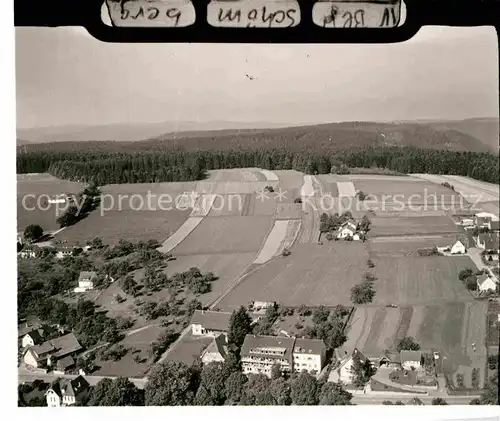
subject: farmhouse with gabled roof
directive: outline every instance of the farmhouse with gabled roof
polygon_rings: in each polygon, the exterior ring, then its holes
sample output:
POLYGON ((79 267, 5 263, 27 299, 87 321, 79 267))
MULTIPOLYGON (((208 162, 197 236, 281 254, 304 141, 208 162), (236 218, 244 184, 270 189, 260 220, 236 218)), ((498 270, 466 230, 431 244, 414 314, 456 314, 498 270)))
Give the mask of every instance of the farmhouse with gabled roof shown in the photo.
POLYGON ((74 379, 58 379, 53 382, 46 393, 47 407, 58 407, 75 405, 89 390, 89 384, 83 376, 78 376, 74 379))
POLYGON ((486 273, 483 273, 482 275, 477 278, 477 282, 478 290, 482 292, 485 291, 495 291, 497 287, 497 285, 493 279, 486 273))
POLYGON ((223 312, 199 310, 195 310, 191 319, 192 335, 198 335, 211 336, 215 337, 223 333, 228 333, 231 313, 227 312, 223 312))

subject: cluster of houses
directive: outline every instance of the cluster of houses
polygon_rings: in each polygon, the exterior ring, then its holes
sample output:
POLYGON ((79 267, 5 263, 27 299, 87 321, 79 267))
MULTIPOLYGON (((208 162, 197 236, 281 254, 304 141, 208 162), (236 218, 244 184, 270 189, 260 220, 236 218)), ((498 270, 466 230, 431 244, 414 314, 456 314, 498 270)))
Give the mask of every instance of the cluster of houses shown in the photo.
MULTIPOLYGON (((339 363, 331 370, 328 381, 339 383, 340 382, 349 387, 353 385, 354 379, 353 365, 355 356, 357 356, 362 364, 367 362, 376 369, 385 368, 393 370, 388 377, 392 382, 410 386, 416 386, 418 382, 418 378, 424 375, 425 371, 424 366, 424 354, 420 351, 403 350, 398 353, 394 353, 386 351, 380 355, 372 356, 366 356, 355 347, 352 352, 339 359, 339 363)), ((440 355, 436 353, 433 358, 438 359, 440 355)))
POLYGON ((338 239, 358 241, 363 239, 365 232, 359 228, 359 224, 354 220, 349 220, 340 225, 337 231, 335 239, 338 239))
POLYGON ((487 254, 493 256, 491 260, 498 260, 500 232, 500 220, 496 215, 485 212, 481 212, 476 214, 475 214, 473 218, 468 218, 462 219, 459 223, 464 229, 466 233, 469 233, 474 236, 474 240, 476 247, 482 249, 487 254))
MULTIPOLYGON (((81 247, 59 246, 55 247, 56 251, 55 258, 60 259, 67 257, 72 256, 75 249, 80 249, 85 252, 88 252, 92 247, 87 245, 88 246, 81 247)), ((26 244, 18 254, 19 257, 25 259, 38 257, 41 247, 37 245, 26 244)))
MULTIPOLYGON (((278 364, 283 372, 306 371, 312 374, 319 374, 325 365, 326 353, 326 347, 323 341, 314 339, 306 339, 281 336, 268 336, 247 334, 240 352, 242 371, 246 374, 256 374, 261 373, 270 377, 273 365, 278 364)), ((194 336, 209 336, 214 338, 200 357, 204 365, 213 362, 223 362, 227 356, 228 350, 227 336, 229 328, 231 313, 211 311, 197 310, 193 315, 191 322, 191 331, 194 336)))
POLYGON ((48 407, 62 407, 74 405, 82 399, 82 397, 90 391, 90 385, 83 376, 80 375, 73 379, 65 378, 59 378, 52 382, 49 388, 45 394, 48 407))
POLYGON ((83 349, 76 337, 73 333, 66 333, 59 331, 61 335, 54 338, 46 339, 47 334, 39 321, 26 322, 18 326, 18 340, 20 348, 22 361, 26 368, 32 370, 37 369, 37 371, 44 372, 51 370, 56 374, 65 374, 75 369, 76 362, 75 358, 83 349))

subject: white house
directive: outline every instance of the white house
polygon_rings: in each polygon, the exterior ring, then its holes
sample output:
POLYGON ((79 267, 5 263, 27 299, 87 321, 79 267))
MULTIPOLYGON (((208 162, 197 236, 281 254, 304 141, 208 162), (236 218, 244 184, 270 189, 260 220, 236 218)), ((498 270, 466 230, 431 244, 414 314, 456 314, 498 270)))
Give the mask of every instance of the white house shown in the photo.
POLYGON ((65 247, 58 250, 55 257, 58 259, 62 259, 65 257, 72 256, 72 252, 73 252, 72 248, 65 247))
POLYGON ((292 353, 293 357, 293 370, 299 372, 306 371, 312 374, 319 374, 324 366, 326 355, 326 348, 325 344, 322 340, 312 339, 296 339, 294 345, 292 353))
POLYGON ((89 384, 83 376, 79 376, 74 379, 58 379, 52 383, 46 394, 47 407, 53 407, 70 406, 76 404, 83 394, 87 392, 89 388, 89 384))
POLYGON ((30 249, 25 249, 27 250, 22 250, 19 254, 20 257, 24 259, 30 258, 34 258, 36 257, 36 253, 34 250, 30 249))
POLYGON ((34 346, 43 343, 43 330, 41 329, 34 329, 34 330, 24 335, 22 339, 22 347, 25 348, 29 346, 34 346))
POLYGON ((208 364, 212 362, 224 362, 227 354, 227 340, 225 334, 220 334, 219 336, 215 337, 208 347, 202 353, 201 357, 203 364, 208 364))
POLYGON ((453 254, 465 254, 466 252, 466 248, 464 244, 459 240, 458 240, 451 246, 450 253, 453 254))
POLYGON ((365 362, 370 360, 365 356, 356 348, 355 348, 352 353, 341 360, 339 366, 331 370, 328 381, 337 383, 341 382, 345 384, 352 384, 354 375, 353 376, 352 368, 355 354, 359 357, 360 361, 364 363, 365 362))
POLYGON ((477 283, 479 291, 483 292, 484 291, 495 291, 497 286, 493 279, 488 275, 488 274, 484 273, 477 279, 477 283))
MULTIPOLYGON (((338 230, 337 237, 337 238, 342 239, 344 239, 348 237, 352 237, 356 234, 357 228, 355 224, 351 222, 348 221, 341 225, 338 230)), ((359 234, 357 238, 359 241, 359 234)))
POLYGON ((229 330, 229 326, 230 318, 232 313, 200 310, 195 310, 192 317, 191 322, 192 334, 200 336, 209 336, 216 337, 223 333, 227 334, 229 330))
POLYGON ((271 376, 272 367, 277 363, 283 372, 291 372, 293 367, 293 359, 292 354, 295 338, 273 336, 255 335, 247 334, 240 352, 242 371, 246 374, 263 374, 269 377, 271 376))
POLYGON ((422 366, 422 352, 418 351, 402 350, 400 354, 401 358, 401 364, 403 368, 407 370, 416 369, 420 369, 422 366))
POLYGON ((84 292, 88 290, 92 290, 94 287, 94 281, 96 280, 97 276, 96 272, 92 271, 82 271, 79 276, 78 283, 78 287, 74 288, 74 292, 84 292))

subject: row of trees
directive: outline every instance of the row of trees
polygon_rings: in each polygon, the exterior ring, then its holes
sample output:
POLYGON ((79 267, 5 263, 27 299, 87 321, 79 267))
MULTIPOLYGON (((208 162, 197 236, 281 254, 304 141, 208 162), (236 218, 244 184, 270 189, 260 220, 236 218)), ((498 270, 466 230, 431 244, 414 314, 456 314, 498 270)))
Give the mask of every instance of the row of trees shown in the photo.
POLYGON ((484 181, 499 183, 499 166, 498 157, 489 153, 464 152, 406 147, 368 147, 361 149, 334 151, 317 149, 313 153, 308 150, 292 151, 285 148, 269 149, 262 147, 258 149, 248 149, 201 150, 188 152, 178 149, 136 152, 109 152, 99 144, 89 144, 86 150, 60 150, 56 151, 44 150, 33 150, 17 155, 17 173, 47 172, 60 178, 86 182, 93 181, 100 185, 114 183, 145 183, 165 181, 177 181, 198 180, 204 178, 207 170, 248 167, 258 167, 271 170, 292 169, 311 174, 337 172, 348 167, 365 168, 378 167, 406 173, 452 174, 468 176, 484 181))
POLYGON ((196 366, 188 367, 184 363, 167 361, 156 366, 150 374, 145 389, 145 405, 152 405, 254 405, 349 405, 353 396, 337 384, 319 381, 313 376, 305 372, 287 377, 282 375, 279 365, 273 366, 271 378, 261 374, 246 376, 239 369, 238 364, 217 362, 204 365, 202 369, 196 366))

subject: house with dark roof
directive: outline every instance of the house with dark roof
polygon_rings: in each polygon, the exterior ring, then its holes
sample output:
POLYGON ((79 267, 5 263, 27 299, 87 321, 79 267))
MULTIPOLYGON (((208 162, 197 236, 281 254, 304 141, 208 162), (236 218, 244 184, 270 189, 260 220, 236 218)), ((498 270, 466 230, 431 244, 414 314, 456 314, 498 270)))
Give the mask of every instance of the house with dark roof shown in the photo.
POLYGON ((33 346, 38 345, 44 342, 44 332, 42 328, 38 328, 31 331, 27 333, 23 336, 22 341, 22 347, 25 348, 28 346, 33 346))
POLYGON ((75 405, 89 390, 89 384, 83 376, 78 376, 73 379, 58 379, 53 382, 46 393, 47 407, 58 407, 75 405))
POLYGON ((208 364, 212 362, 224 362, 227 355, 228 348, 227 339, 224 334, 220 334, 219 336, 215 337, 206 349, 202 353, 201 357, 203 364, 208 364))
POLYGON ((500 231, 500 221, 491 220, 489 228, 490 228, 490 231, 500 231))
POLYGON ((278 364, 283 372, 298 371, 296 372, 306 371, 313 374, 319 374, 324 366, 326 355, 326 346, 322 340, 276 336, 252 335, 246 335, 241 351, 241 357, 242 369, 245 374, 253 374, 260 373, 270 376, 273 365, 278 364))
POLYGON ((414 369, 418 369, 422 368, 423 364, 423 359, 422 352, 420 351, 402 350, 400 353, 401 364, 404 369, 409 370, 414 369))
POLYGON ((329 375, 328 381, 337 383, 341 382, 345 384, 353 384, 353 375, 352 368, 355 356, 359 358, 362 363, 369 361, 371 360, 367 357, 356 348, 355 347, 351 354, 347 354, 334 369, 332 369, 329 375))
POLYGON ((195 310, 191 319, 191 327, 193 335, 202 336, 211 336, 216 337, 222 334, 227 334, 229 330, 229 326, 230 318, 232 313, 227 312, 223 312, 199 310, 195 310))
POLYGON ((61 359, 57 360, 56 365, 56 370, 54 370, 58 373, 64 374, 69 370, 75 367, 76 364, 74 358, 70 355, 67 356, 61 359))
POLYGON ((326 358, 326 346, 323 340, 313 339, 307 339, 297 338, 295 341, 292 354, 293 354, 293 370, 300 372, 305 370, 310 373, 319 374, 324 365, 326 358))
POLYGON ((67 356, 72 356, 74 355, 83 349, 76 337, 73 333, 69 333, 69 334, 53 339, 47 341, 39 345, 27 347, 23 355, 23 360, 25 364, 36 368, 46 366, 52 366, 57 360, 62 359, 67 356))
POLYGON ((270 377, 272 366, 279 363, 282 372, 291 372, 293 369, 293 355, 292 355, 295 339, 286 337, 275 336, 253 335, 250 334, 246 336, 240 352, 242 369, 243 373, 248 374, 256 374, 261 373, 270 377))
POLYGON ((36 317, 28 320, 23 321, 22 323, 18 324, 18 339, 22 339, 26 334, 31 332, 32 331, 41 327, 42 325, 41 321, 37 318, 36 317))
POLYGON ((500 238, 498 233, 482 233, 478 235, 476 243, 479 248, 483 249, 488 252, 494 252, 498 255, 500 242, 499 239, 500 238))

